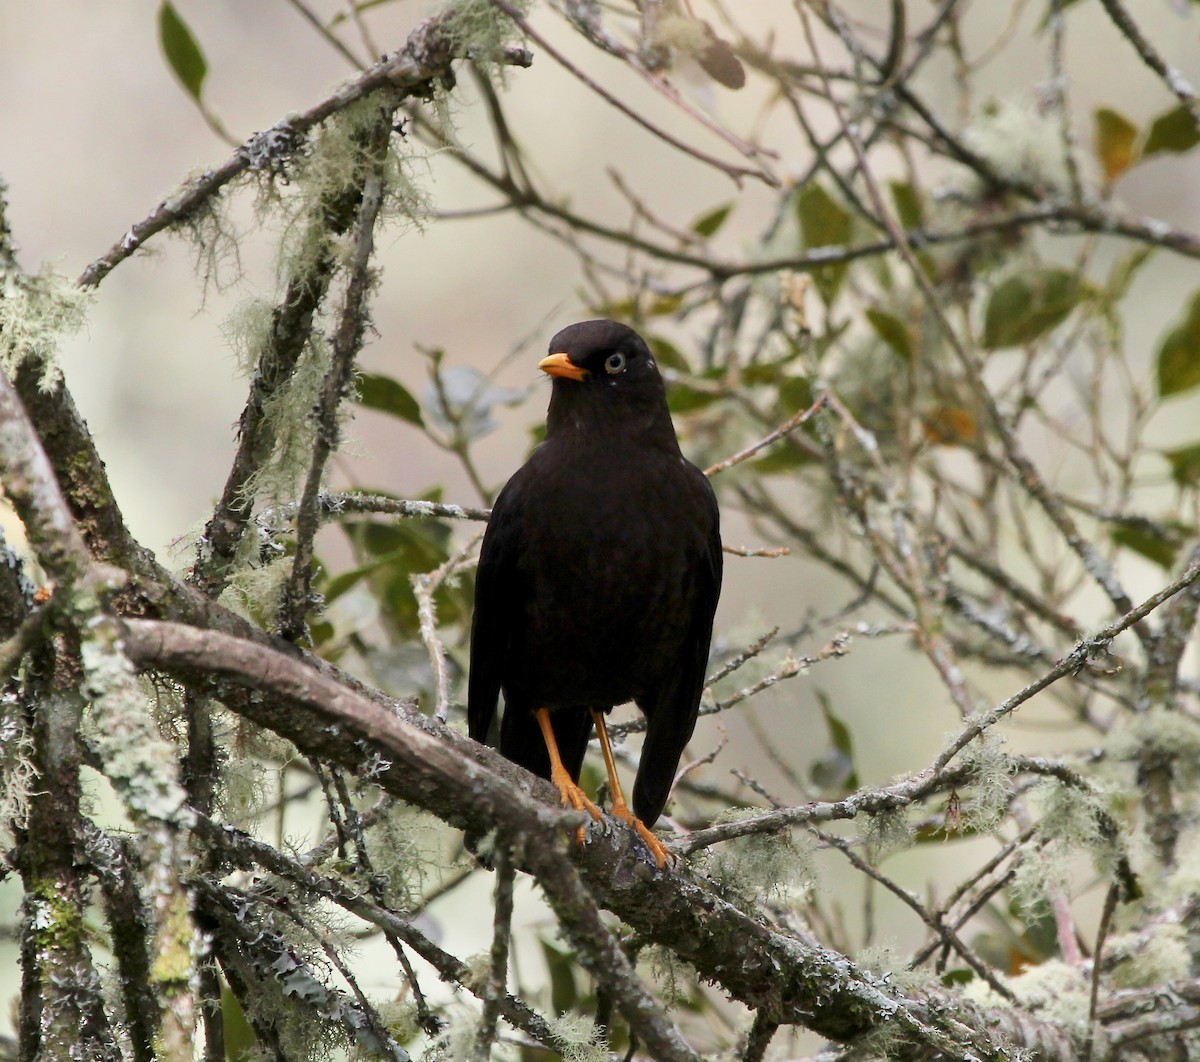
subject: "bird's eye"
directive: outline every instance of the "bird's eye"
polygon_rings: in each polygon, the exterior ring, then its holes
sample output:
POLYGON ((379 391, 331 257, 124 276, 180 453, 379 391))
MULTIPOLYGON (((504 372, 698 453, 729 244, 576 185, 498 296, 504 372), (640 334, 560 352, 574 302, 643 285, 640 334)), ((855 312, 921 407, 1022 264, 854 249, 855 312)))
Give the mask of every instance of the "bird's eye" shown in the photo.
POLYGON ((626 358, 624 354, 617 352, 609 355, 604 364, 606 370, 609 374, 614 375, 619 374, 625 370, 626 366, 626 358))

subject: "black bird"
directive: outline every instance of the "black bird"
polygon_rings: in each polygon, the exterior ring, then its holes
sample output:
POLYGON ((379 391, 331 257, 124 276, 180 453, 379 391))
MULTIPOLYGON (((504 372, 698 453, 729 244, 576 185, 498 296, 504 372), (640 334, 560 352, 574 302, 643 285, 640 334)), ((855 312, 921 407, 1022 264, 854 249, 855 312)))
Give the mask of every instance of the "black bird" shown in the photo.
POLYGON ((603 817, 576 783, 594 724, 598 732, 613 797, 612 814, 636 829, 662 867, 668 853, 650 831, 668 797, 678 763, 695 725, 723 572, 717 501, 705 475, 682 456, 668 409, 664 384, 649 348, 635 331, 615 321, 595 320, 569 326, 556 335, 539 367, 553 378, 545 439, 497 497, 483 542, 477 576, 468 697, 469 735, 482 743, 491 730, 500 690, 505 696, 498 748, 506 757, 556 784, 565 805, 603 817), (630 811, 618 780, 604 720, 611 707, 633 700, 648 721, 630 811))

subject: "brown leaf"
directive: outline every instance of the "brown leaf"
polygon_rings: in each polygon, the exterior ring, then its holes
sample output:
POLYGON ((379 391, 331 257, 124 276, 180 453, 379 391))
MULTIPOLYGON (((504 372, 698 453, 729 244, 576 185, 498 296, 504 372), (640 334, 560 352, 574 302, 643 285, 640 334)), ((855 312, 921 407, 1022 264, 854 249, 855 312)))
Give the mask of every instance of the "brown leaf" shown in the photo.
POLYGON ((744 67, 728 43, 714 35, 710 27, 705 24, 710 36, 709 44, 697 57, 700 66, 716 81, 728 88, 736 90, 744 86, 746 78, 744 67))

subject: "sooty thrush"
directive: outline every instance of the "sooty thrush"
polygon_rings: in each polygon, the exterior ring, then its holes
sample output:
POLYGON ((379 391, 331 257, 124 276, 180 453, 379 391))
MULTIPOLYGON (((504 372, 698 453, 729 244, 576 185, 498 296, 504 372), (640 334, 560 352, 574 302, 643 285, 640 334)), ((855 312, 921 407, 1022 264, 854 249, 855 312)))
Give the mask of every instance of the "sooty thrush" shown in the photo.
POLYGON ((612 813, 638 831, 661 867, 667 862, 667 851, 648 829, 660 816, 697 717, 722 574, 719 516, 715 495, 705 476, 682 456, 667 405, 665 387, 651 352, 637 332, 617 322, 595 319, 560 330, 539 367, 553 378, 545 440, 498 495, 484 538, 476 582, 468 698, 469 731, 476 741, 487 739, 502 689, 505 706, 498 739, 501 754, 556 784, 565 805, 602 816, 576 783, 594 725, 598 731, 613 797, 612 813), (617 777, 604 719, 612 707, 632 700, 648 718, 630 812, 617 777))

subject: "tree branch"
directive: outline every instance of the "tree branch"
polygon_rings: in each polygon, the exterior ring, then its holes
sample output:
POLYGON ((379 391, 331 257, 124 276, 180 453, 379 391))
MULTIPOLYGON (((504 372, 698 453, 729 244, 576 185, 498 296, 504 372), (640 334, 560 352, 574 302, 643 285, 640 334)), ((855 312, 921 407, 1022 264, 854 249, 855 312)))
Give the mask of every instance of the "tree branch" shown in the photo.
MULTIPOLYGON (((493 752, 396 703, 387 708, 312 670, 296 659, 228 635, 157 621, 127 620, 125 649, 140 665, 223 680, 223 694, 231 709, 289 739, 305 754, 338 763, 451 824, 480 835, 496 829, 504 843, 520 844, 526 866, 544 887, 572 942, 596 972, 628 969, 623 953, 618 963, 609 934, 585 898, 590 895, 648 939, 663 944, 750 1007, 769 1007, 781 1023, 801 1023, 828 1037, 846 1042, 882 1026, 902 1044, 934 1046, 955 1058, 972 1049, 987 1055, 997 1050, 996 1035, 1055 1050, 1061 1058, 1072 1058, 1070 1036, 1053 1026, 1016 1014, 996 1029, 969 1004, 948 995, 906 997, 857 968, 844 957, 761 923, 719 898, 686 874, 659 872, 639 858, 637 841, 623 829, 575 848, 571 843, 580 816, 559 809, 551 786, 520 771, 493 752), (238 687, 253 695, 235 696, 238 687)), ((613 992, 639 1038, 660 1057, 684 1057, 690 1054, 650 1010, 639 1015, 636 989, 619 974, 613 992)))

